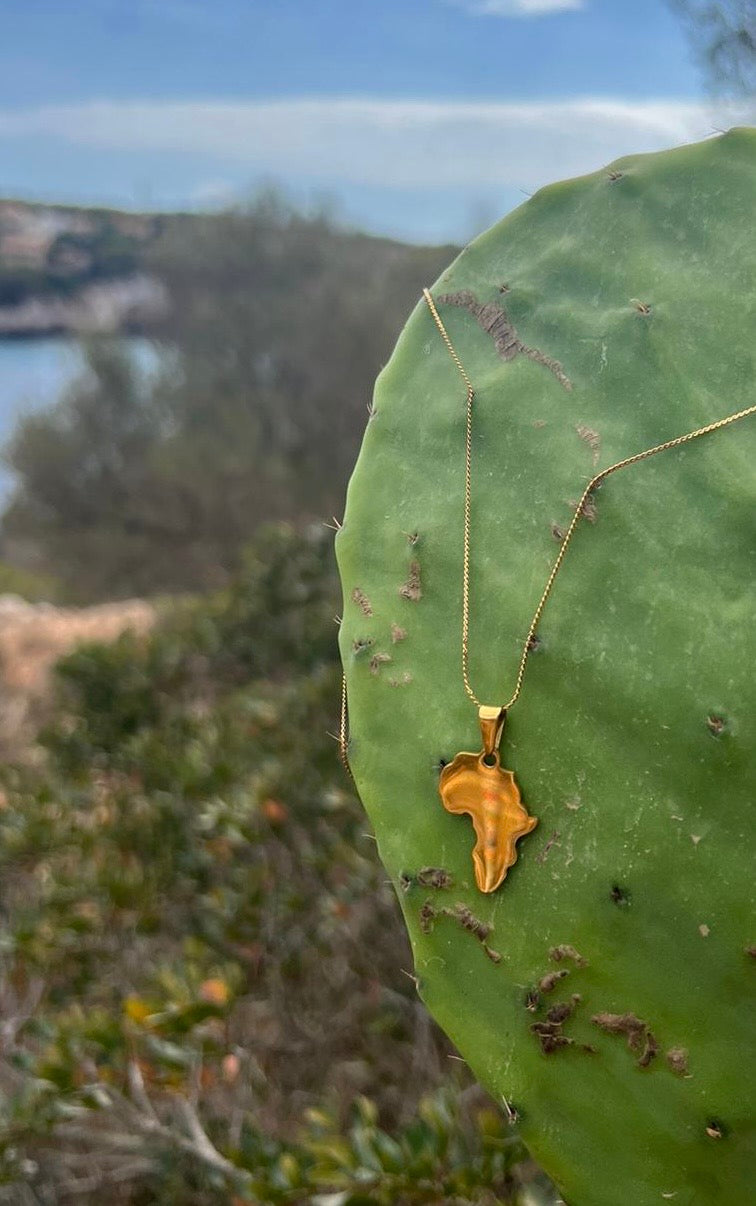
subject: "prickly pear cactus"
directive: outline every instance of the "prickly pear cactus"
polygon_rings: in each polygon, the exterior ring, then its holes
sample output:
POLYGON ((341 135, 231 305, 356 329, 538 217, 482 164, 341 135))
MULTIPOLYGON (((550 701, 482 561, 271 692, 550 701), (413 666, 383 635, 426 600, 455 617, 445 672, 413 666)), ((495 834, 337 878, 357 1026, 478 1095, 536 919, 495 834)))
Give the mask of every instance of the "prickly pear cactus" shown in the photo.
MULTIPOLYGON (((486 1087, 508 1106, 514 1125, 573 1206, 743 1206, 753 1181, 753 1070, 748 993, 755 971, 749 840, 754 806, 753 541, 756 417, 621 472, 605 481, 575 535, 529 660, 522 697, 508 719, 501 762, 515 771, 529 812, 540 819, 500 889, 487 896, 474 887, 470 818, 444 812, 437 792, 440 767, 460 750, 480 748, 477 717, 461 686, 460 649, 465 399, 462 383, 421 298, 380 378, 336 547, 345 594, 340 646, 348 681, 351 767, 401 903, 413 944, 419 993, 486 1087)), ((449 334, 476 388, 472 458, 471 679, 484 703, 503 703, 511 690, 520 647, 575 500, 596 468, 754 403, 756 130, 737 129, 697 145, 620 160, 601 172, 545 188, 466 249, 432 289, 449 334)))

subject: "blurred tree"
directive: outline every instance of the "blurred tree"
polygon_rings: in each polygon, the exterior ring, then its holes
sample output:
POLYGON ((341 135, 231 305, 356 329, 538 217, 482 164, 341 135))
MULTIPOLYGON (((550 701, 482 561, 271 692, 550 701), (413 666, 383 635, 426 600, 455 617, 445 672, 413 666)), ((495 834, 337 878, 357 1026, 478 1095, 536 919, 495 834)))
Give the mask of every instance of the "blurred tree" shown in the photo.
POLYGON ((164 516, 148 507, 146 493, 152 454, 167 433, 166 420, 139 376, 126 350, 116 341, 97 339, 86 345, 87 372, 53 409, 23 418, 5 451, 5 458, 20 480, 3 520, 5 543, 12 561, 59 576, 75 600, 95 596, 107 588, 120 595, 146 584, 150 578, 143 573, 144 561, 157 541, 164 548, 169 540, 164 516))
POLYGON ((669 0, 671 5, 685 20, 694 49, 704 68, 708 82, 717 91, 726 95, 756 98, 756 7, 752 0, 669 0))
POLYGON ((187 229, 174 222, 154 248, 150 266, 167 284, 175 305, 162 334, 184 354, 184 376, 175 393, 176 415, 185 436, 183 473, 194 475, 193 456, 198 454, 211 498, 227 497, 215 517, 217 528, 249 532, 249 513, 275 517, 322 517, 341 507, 344 487, 358 448, 375 379, 420 288, 443 269, 454 249, 413 247, 336 228, 325 215, 305 219, 270 189, 248 207, 191 221, 191 255, 187 255, 187 229))

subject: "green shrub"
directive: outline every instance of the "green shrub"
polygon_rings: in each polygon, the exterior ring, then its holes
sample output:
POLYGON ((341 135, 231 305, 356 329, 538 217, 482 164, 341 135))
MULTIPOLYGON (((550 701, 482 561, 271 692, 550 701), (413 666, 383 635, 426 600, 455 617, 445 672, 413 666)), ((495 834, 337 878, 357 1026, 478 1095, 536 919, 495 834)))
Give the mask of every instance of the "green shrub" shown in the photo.
POLYGON ((220 596, 184 603, 167 613, 151 637, 80 649, 60 664, 60 709, 46 736, 48 763, 42 770, 5 769, 0 808, 0 993, 8 1039, 0 1065, 2 1174, 13 1191, 24 1179, 43 1200, 111 1201, 136 1206, 200 1206, 239 1202, 341 1204, 512 1201, 512 1164, 523 1155, 513 1130, 475 1085, 416 999, 396 903, 327 731, 336 725, 339 677, 333 645, 333 572, 326 534, 275 529, 248 555, 246 572, 220 596))

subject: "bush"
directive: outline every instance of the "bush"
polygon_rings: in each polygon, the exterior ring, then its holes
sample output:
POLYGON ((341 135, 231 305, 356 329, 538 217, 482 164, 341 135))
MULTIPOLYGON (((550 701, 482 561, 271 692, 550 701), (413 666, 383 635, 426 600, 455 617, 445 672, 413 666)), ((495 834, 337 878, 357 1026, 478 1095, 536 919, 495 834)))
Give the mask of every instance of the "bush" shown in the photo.
POLYGON ((7 770, 0 805, 0 939, 5 1052, 0 1064, 2 1171, 11 1190, 24 1179, 44 1201, 118 1202, 136 1206, 202 1206, 224 1202, 358 1204, 512 1201, 514 1163, 523 1155, 510 1125, 475 1086, 417 1000, 410 975, 411 959, 393 895, 327 730, 337 722, 339 671, 335 661, 334 584, 329 542, 323 533, 272 529, 246 559, 247 571, 221 595, 170 609, 151 638, 83 648, 62 661, 59 713, 45 736, 49 755, 45 771, 7 770))

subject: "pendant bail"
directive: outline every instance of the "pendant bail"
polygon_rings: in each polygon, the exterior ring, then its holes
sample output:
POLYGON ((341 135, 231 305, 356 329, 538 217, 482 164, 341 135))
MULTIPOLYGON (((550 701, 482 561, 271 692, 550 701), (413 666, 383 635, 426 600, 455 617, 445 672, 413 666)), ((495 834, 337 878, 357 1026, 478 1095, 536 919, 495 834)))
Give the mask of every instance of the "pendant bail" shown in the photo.
POLYGON ((483 743, 484 756, 488 757, 498 750, 506 719, 506 709, 500 706, 492 706, 480 705, 479 710, 479 720, 483 743))

